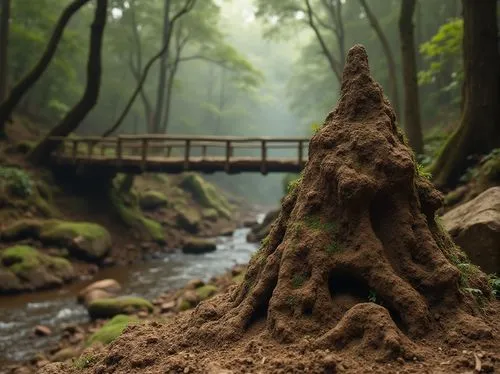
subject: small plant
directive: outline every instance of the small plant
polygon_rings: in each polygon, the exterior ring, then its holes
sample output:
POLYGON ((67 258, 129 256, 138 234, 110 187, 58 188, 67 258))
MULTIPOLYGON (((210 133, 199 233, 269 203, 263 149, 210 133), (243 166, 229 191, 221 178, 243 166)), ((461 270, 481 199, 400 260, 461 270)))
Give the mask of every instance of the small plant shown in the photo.
POLYGON ((74 366, 78 369, 83 369, 91 367, 97 362, 97 358, 93 356, 82 356, 74 361, 74 366))
POLYGON ((492 288, 492 292, 494 296, 498 299, 500 299, 500 278, 495 275, 497 274, 492 274, 491 276, 490 274, 489 282, 492 288))
POLYGON ((417 173, 420 176, 424 178, 429 180, 432 178, 432 174, 426 170, 426 169, 422 164, 418 163, 416 163, 417 173))
POLYGON ((337 231, 337 226, 335 222, 322 222, 320 216, 318 215, 314 215, 306 217, 304 221, 309 228, 314 230, 325 231, 331 234, 335 234, 337 231))
POLYGON ((299 288, 304 284, 306 280, 306 276, 305 276, 301 274, 297 274, 293 276, 292 280, 292 284, 293 288, 299 288))
POLYGON ((368 294, 368 300, 373 303, 377 303, 377 295, 375 291, 374 290, 370 290, 368 294))
POLYGON ((9 192, 16 196, 24 198, 31 196, 34 191, 34 184, 28 174, 24 170, 16 168, 10 167, 0 167, 0 184, 2 188, 6 188, 9 192))

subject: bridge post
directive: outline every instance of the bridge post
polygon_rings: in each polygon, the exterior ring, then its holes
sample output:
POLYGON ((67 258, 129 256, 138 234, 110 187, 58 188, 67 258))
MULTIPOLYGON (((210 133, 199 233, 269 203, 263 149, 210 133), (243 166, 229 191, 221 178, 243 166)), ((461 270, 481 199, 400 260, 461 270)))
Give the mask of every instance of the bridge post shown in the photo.
POLYGON ((75 139, 76 140, 73 140, 72 158, 73 163, 76 163, 77 154, 78 146, 79 141, 75 139))
POLYGON ((207 147, 208 146, 204 145, 202 147, 202 160, 205 160, 207 152, 207 147))
POLYGON ((148 139, 146 138, 145 137, 142 141, 142 148, 141 167, 142 171, 145 171, 146 169, 147 164, 148 146, 148 139))
POLYGON ((191 139, 186 139, 185 151, 184 166, 184 170, 186 170, 187 171, 189 167, 190 147, 191 139))
POLYGON ((226 144, 226 155, 225 168, 225 172, 228 173, 229 173, 230 169, 230 159, 232 155, 231 141, 227 139, 226 144))
POLYGON ((123 145, 122 144, 122 140, 121 136, 118 136, 117 139, 116 149, 116 153, 117 161, 116 160, 117 167, 120 167, 122 163, 122 149, 123 145))
POLYGON ((299 141, 298 146, 298 162, 299 168, 302 168, 303 160, 303 141, 299 141))
POLYGON ((266 140, 262 140, 261 145, 261 153, 262 157, 261 162, 261 173, 264 175, 268 174, 267 173, 267 144, 266 140))
POLYGON ((87 157, 89 161, 92 157, 93 151, 93 144, 92 140, 88 140, 87 143, 87 157))

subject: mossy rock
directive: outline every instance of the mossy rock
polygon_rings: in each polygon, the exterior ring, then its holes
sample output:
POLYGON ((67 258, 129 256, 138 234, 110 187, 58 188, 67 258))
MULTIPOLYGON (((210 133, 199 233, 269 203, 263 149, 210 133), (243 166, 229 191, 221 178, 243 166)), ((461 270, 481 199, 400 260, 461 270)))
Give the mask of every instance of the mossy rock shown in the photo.
POLYGON ((89 314, 93 319, 100 318, 110 318, 120 314, 132 314, 141 311, 153 312, 153 305, 148 301, 139 297, 123 296, 125 297, 99 299, 91 302, 88 307, 89 314))
POLYGON ((211 208, 207 208, 202 210, 202 215, 203 219, 213 222, 218 220, 217 219, 219 218, 219 214, 216 209, 211 208))
POLYGON ((164 207, 168 207, 168 200, 165 194, 157 191, 146 191, 140 195, 139 204, 142 210, 153 210, 164 207))
POLYGON ((125 225, 137 231, 144 240, 152 240, 163 245, 165 243, 164 230, 160 223, 145 217, 140 209, 136 196, 132 193, 121 193, 114 188, 111 193, 111 200, 116 213, 125 225))
POLYGON ((136 317, 120 314, 115 316, 107 322, 98 330, 89 337, 86 343, 87 346, 90 346, 99 343, 106 345, 114 341, 117 337, 121 335, 125 328, 132 323, 138 322, 138 319, 136 317))
POLYGON ((173 207, 177 213, 176 219, 176 223, 178 227, 184 230, 193 234, 197 233, 199 231, 199 227, 201 220, 201 215, 196 209, 185 204, 178 204, 173 207))
POLYGON ((17 245, 6 249, 0 253, 0 262, 4 269, 0 268, 0 291, 5 292, 16 292, 57 287, 74 278, 75 276, 74 270, 70 262, 63 258, 46 255, 32 247, 23 245, 17 245))
POLYGON ((111 248, 112 243, 110 234, 105 228, 95 223, 81 222, 48 221, 42 225, 40 233, 40 240, 45 243, 53 243, 62 246, 67 246, 70 250, 71 254, 77 257, 82 257, 91 260, 99 260, 106 256, 111 248))
POLYGON ((184 177, 180 184, 182 188, 191 193, 193 199, 206 208, 214 208, 219 214, 219 215, 227 219, 231 219, 231 206, 223 196, 218 192, 214 186, 206 181, 200 176, 191 172, 184 177))
POLYGON ((21 220, 2 230, 1 238, 5 240, 18 240, 28 238, 35 238, 40 240, 45 244, 55 245, 63 247, 68 247, 72 256, 83 258, 89 260, 97 260, 103 258, 109 251, 112 245, 110 233, 103 227, 95 223, 81 222, 68 222, 56 220, 29 220, 21 220))
POLYGON ((215 285, 211 284, 208 284, 201 287, 195 289, 200 301, 206 300, 217 293, 218 289, 215 285))
POLYGON ((206 239, 201 239, 193 238, 185 242, 182 248, 182 252, 189 254, 201 254, 216 251, 217 247, 215 241, 206 239))

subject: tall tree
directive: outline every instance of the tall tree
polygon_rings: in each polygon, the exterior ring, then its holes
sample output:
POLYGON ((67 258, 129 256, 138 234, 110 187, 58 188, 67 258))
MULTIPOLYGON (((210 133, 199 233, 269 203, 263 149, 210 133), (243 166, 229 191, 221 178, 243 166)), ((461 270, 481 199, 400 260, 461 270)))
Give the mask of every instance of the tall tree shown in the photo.
POLYGON ((75 0, 65 8, 57 23, 47 46, 41 58, 32 70, 18 83, 14 86, 9 95, 0 106, 0 137, 5 135, 5 124, 15 108, 30 88, 36 83, 48 66, 53 58, 66 26, 73 15, 90 0, 75 0))
POLYGON ((381 43, 387 62, 388 67, 389 83, 389 89, 391 101, 397 115, 400 116, 400 109, 397 76, 397 68, 396 64, 389 42, 386 37, 375 15, 370 8, 365 0, 360 0, 360 2, 370 23, 381 43))
POLYGON ((402 0, 399 23, 402 57, 404 88, 404 126, 409 139, 410 145, 417 154, 423 154, 423 138, 421 125, 420 112, 419 94, 417 76, 417 65, 415 44, 414 27, 413 19, 417 0, 402 0))
POLYGON ((464 108, 460 124, 449 139, 432 168, 435 183, 439 186, 452 186, 457 182, 468 166, 469 162, 469 156, 484 154, 500 146, 500 57, 498 47, 497 0, 463 0, 464 35, 463 42, 464 76, 464 108))
POLYGON ((344 3, 340 0, 284 0, 280 1, 258 0, 257 2, 258 10, 257 14, 265 19, 270 20, 271 26, 269 32, 270 34, 281 31, 282 27, 292 23, 298 22, 306 25, 312 30, 319 45, 321 52, 327 61, 338 82, 341 81, 342 72, 345 60, 345 30, 342 11, 344 3), (333 36, 336 43, 332 45, 330 41, 333 36))
POLYGON ((9 26, 10 16, 10 0, 2 0, 0 8, 1 13, 0 18, 0 103, 2 103, 6 95, 7 91, 7 85, 8 69, 7 65, 8 41, 9 26))
POLYGON ((71 109, 57 126, 52 129, 44 140, 39 143, 29 156, 30 161, 34 163, 42 163, 46 162, 51 153, 57 148, 60 142, 49 139, 52 137, 65 137, 75 130, 86 116, 90 110, 94 107, 98 100, 101 81, 101 66, 102 44, 107 15, 107 8, 108 0, 97 0, 97 4, 95 10, 94 20, 91 26, 89 54, 87 65, 87 81, 85 91, 80 101, 71 109))

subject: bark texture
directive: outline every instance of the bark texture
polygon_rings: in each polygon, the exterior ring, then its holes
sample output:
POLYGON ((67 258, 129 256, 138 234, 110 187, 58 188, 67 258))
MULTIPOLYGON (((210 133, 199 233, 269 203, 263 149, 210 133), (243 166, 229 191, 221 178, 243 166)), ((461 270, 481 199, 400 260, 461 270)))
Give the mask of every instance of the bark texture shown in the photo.
POLYGON ((96 5, 94 20, 91 26, 89 54, 87 66, 87 79, 85 91, 81 99, 66 115, 57 126, 52 129, 44 140, 39 143, 29 156, 30 161, 34 163, 43 163, 47 161, 51 154, 58 146, 61 142, 48 139, 55 136, 65 137, 78 128, 81 122, 95 105, 98 99, 101 81, 101 61, 103 36, 106 23, 108 0, 97 0, 97 7, 96 5))
POLYGON ((404 84, 404 126, 409 139, 410 145, 417 154, 422 154, 424 149, 420 112, 419 93, 417 77, 417 64, 415 42, 413 17, 415 12, 416 0, 402 0, 401 12, 399 21, 399 25, 401 46, 404 84))
MULTIPOLYGON (((424 335, 432 328, 434 312, 441 311, 452 318, 471 317, 459 309, 464 305, 459 286, 460 271, 450 260, 462 256, 434 219, 436 210, 441 205, 442 195, 423 177, 418 174, 413 154, 396 125, 394 112, 379 86, 370 76, 367 55, 363 46, 356 45, 349 51, 344 71, 340 100, 335 110, 329 114, 323 127, 311 140, 308 161, 301 180, 283 201, 281 211, 268 237, 250 263, 245 279, 235 290, 199 305, 192 317, 189 341, 200 340, 217 342, 239 338, 257 321, 266 319, 267 329, 272 336, 282 342, 295 342, 309 335, 312 347, 335 349, 358 347, 360 354, 376 351, 381 360, 416 354, 410 338, 424 335)), ((487 278, 478 271, 476 286, 488 290, 487 278)), ((479 319, 474 326, 483 325, 479 319)))
POLYGON ((432 168, 434 183, 441 187, 450 187, 456 184, 469 165, 469 156, 485 154, 500 146, 500 59, 498 47, 497 4, 497 0, 463 0, 464 33, 463 50, 465 79, 464 84, 464 107, 460 125, 450 138, 432 168))

